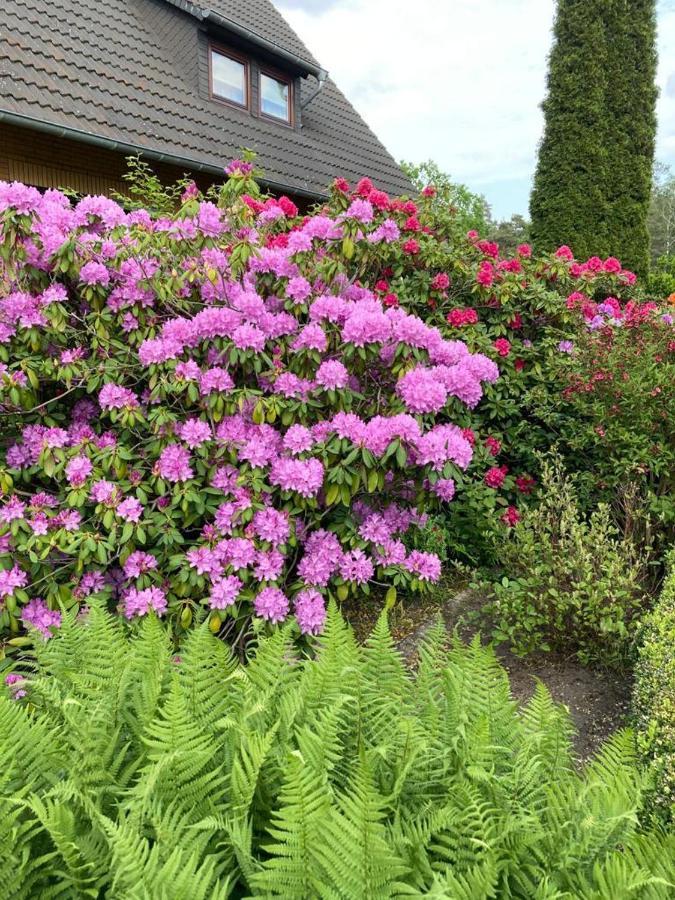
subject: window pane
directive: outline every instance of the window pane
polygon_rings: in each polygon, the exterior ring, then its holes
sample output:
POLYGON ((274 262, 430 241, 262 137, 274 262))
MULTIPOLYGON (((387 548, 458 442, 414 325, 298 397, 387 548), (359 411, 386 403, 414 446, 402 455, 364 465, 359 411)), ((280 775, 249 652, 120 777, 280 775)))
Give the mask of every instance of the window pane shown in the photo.
POLYGON ((245 106, 247 102, 246 93, 246 73, 244 64, 236 60, 212 50, 212 91, 214 95, 245 106))
POLYGON ((261 72, 260 84, 261 100, 261 110, 263 114, 289 121, 289 87, 288 83, 279 81, 261 72))

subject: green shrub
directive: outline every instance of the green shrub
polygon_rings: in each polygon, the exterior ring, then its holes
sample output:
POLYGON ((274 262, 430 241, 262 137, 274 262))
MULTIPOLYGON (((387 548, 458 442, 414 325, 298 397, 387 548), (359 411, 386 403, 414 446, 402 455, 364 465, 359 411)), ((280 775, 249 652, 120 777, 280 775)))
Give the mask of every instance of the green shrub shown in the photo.
POLYGON ((675 822, 675 553, 670 553, 670 571, 663 587, 661 598, 641 628, 639 659, 637 666, 633 703, 637 724, 638 744, 648 763, 654 782, 653 804, 655 817, 675 822))
POLYGON ((525 653, 538 649, 574 649, 583 663, 592 661, 619 666, 627 661, 638 618, 645 604, 645 596, 641 586, 642 568, 633 545, 628 539, 620 539, 612 525, 609 507, 601 504, 587 519, 580 510, 574 484, 564 471, 560 459, 554 456, 542 462, 540 503, 524 510, 521 521, 502 538, 498 551, 501 572, 508 573, 497 582, 483 581, 480 587, 490 589, 492 598, 484 610, 494 623, 494 638, 510 642, 517 652, 525 653))
POLYGON ((510 696, 508 680, 491 651, 475 644, 443 650, 445 634, 440 624, 427 638, 415 677, 404 668, 382 616, 367 645, 360 648, 333 607, 315 659, 303 659, 294 652, 291 626, 285 625, 260 643, 250 665, 241 669, 206 627, 190 632, 178 658, 163 625, 153 616, 130 628, 94 604, 84 621, 68 613, 60 633, 36 647, 37 664, 0 699, 0 745, 3 763, 0 802, 0 897, 8 898, 86 897, 212 899, 230 896, 369 898, 400 896, 460 898, 666 898, 675 883, 675 837, 638 830, 643 780, 634 760, 634 739, 628 731, 617 735, 581 775, 572 766, 569 718, 541 685, 521 713, 510 696))

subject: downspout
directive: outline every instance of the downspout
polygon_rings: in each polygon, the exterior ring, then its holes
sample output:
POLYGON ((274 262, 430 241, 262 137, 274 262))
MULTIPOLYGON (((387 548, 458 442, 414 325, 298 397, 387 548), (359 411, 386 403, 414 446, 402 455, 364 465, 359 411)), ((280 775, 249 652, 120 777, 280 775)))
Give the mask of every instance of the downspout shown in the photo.
POLYGON ((301 103, 301 110, 304 110, 318 95, 320 93, 327 78, 327 73, 323 72, 323 77, 319 76, 317 86, 313 92, 301 103))

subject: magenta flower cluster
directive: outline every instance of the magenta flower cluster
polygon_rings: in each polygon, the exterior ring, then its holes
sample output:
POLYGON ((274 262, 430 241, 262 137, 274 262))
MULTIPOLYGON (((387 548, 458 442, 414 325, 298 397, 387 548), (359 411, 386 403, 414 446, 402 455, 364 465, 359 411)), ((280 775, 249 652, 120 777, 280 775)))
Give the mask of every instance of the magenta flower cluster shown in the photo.
MULTIPOLYGON (((127 213, 107 197, 87 197, 75 204, 58 192, 0 183, 0 210, 19 235, 18 267, 0 306, 0 339, 11 359, 2 374, 30 411, 28 367, 50 405, 49 415, 16 416, 16 438, 7 451, 6 464, 17 487, 0 504, 0 600, 20 599, 23 620, 47 636, 57 624, 56 601, 70 590, 77 601, 102 593, 128 618, 208 607, 212 616, 250 611, 273 624, 293 614, 303 633, 318 634, 324 623, 327 597, 342 589, 356 592, 373 580, 424 585, 440 577, 437 557, 407 547, 405 534, 426 521, 424 511, 454 499, 456 471, 469 467, 473 446, 451 418, 464 407, 474 408, 499 372, 494 362, 391 303, 350 274, 344 250, 349 240, 371 253, 402 240, 401 252, 413 254, 414 207, 374 190, 369 198, 355 196, 341 214, 300 217, 289 199, 260 201, 246 194, 226 210, 191 191, 176 217, 154 217, 144 209, 127 213), (42 582, 53 571, 42 599, 30 599, 33 583, 42 582), (43 363, 34 364, 38 345, 43 363)), ((228 168, 233 180, 249 177, 248 164, 237 161, 228 168)))

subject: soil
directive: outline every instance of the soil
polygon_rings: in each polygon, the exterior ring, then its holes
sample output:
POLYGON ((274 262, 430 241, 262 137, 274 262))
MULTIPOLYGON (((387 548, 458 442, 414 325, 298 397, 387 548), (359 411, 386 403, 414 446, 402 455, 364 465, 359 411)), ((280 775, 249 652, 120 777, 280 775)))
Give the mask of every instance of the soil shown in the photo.
MULTIPOLYGON (((502 645, 496 648, 497 655, 509 675, 513 698, 524 704, 533 693, 538 680, 546 685, 554 699, 568 709, 576 730, 574 746, 580 762, 586 761, 614 731, 627 724, 630 706, 631 680, 628 674, 583 665, 574 656, 555 652, 537 652, 521 658, 502 645)), ((435 593, 433 598, 415 598, 391 611, 390 622, 394 639, 407 664, 411 667, 416 666, 418 646, 426 631, 441 614, 448 632, 455 632, 467 642, 480 630, 476 622, 478 612, 484 601, 478 592, 456 586, 448 586, 447 596, 441 601, 444 592, 435 593)), ((360 641, 365 640, 375 624, 381 608, 378 604, 346 604, 344 610, 360 641)))

